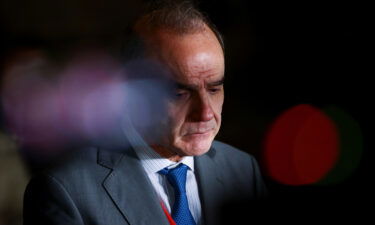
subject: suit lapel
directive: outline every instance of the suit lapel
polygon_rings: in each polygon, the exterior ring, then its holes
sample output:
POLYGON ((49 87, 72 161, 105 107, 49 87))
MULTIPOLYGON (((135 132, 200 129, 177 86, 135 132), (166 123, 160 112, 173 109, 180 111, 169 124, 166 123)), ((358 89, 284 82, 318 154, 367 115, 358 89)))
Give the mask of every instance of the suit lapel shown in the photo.
POLYGON ((204 219, 205 225, 215 224, 219 224, 217 211, 220 206, 219 198, 221 197, 224 188, 220 172, 223 168, 219 168, 214 159, 216 151, 213 147, 209 152, 201 156, 195 158, 196 173, 200 195, 200 197, 202 204, 202 208, 204 219))
POLYGON ((103 186, 104 188, 128 223, 132 225, 139 224, 150 225, 148 224, 163 225, 168 224, 168 221, 159 202, 157 195, 152 186, 138 159, 133 151, 130 150, 123 154, 110 152, 100 151, 98 157, 98 163, 112 170, 103 182, 103 186))

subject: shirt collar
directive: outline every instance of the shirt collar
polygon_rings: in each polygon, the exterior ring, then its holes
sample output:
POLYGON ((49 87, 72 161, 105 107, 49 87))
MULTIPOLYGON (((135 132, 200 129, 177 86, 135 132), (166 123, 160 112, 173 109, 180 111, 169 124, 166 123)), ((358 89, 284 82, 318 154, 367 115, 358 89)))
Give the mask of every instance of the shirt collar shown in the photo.
POLYGON ((183 157, 181 161, 177 162, 175 162, 161 156, 157 153, 150 147, 146 146, 148 147, 135 147, 135 151, 141 162, 141 163, 145 170, 147 174, 152 174, 157 173, 161 170, 165 168, 166 168, 170 169, 175 167, 182 163, 186 165, 193 171, 194 171, 194 157, 190 156, 187 156, 183 157))

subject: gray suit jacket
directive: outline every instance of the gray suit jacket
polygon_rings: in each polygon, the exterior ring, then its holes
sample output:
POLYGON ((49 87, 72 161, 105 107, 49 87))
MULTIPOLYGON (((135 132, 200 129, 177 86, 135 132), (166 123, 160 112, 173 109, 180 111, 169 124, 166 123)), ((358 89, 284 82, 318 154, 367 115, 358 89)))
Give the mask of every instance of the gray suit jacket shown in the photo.
MULTIPOLYGON (((83 152, 77 157, 60 167, 36 177, 31 180, 25 192, 24 205, 24 224, 77 225, 118 225, 122 224, 141 225, 165 225, 169 224, 159 202, 157 195, 133 150, 122 152, 107 151, 93 148, 83 152)), ((253 157, 230 146, 215 140, 209 152, 201 156, 195 157, 195 165, 200 198, 202 202, 202 213, 205 225, 217 224, 220 216, 220 207, 223 203, 240 198, 258 199, 264 196, 265 190, 256 161, 253 157)))

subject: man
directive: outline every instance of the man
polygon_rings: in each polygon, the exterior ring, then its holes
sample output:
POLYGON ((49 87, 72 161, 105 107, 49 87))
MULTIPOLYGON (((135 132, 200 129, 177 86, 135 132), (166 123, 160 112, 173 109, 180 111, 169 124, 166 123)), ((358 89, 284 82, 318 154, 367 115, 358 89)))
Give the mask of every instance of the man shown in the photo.
POLYGON ((138 19, 133 27, 137 40, 142 47, 137 49, 137 53, 142 52, 141 57, 161 65, 166 72, 162 77, 173 84, 168 96, 165 100, 165 113, 163 119, 155 123, 152 132, 157 134, 149 136, 150 130, 143 132, 136 123, 132 126, 128 126, 125 132, 133 148, 118 152, 93 147, 63 166, 55 169, 33 179, 30 183, 25 194, 24 219, 25 224, 145 224, 149 225, 168 224, 218 224, 220 217, 220 207, 228 202, 240 199, 258 199, 264 196, 265 190, 256 161, 253 157, 221 142, 213 141, 221 125, 221 114, 224 98, 224 61, 223 44, 219 34, 210 22, 188 2, 166 1, 168 3, 153 7, 138 19))

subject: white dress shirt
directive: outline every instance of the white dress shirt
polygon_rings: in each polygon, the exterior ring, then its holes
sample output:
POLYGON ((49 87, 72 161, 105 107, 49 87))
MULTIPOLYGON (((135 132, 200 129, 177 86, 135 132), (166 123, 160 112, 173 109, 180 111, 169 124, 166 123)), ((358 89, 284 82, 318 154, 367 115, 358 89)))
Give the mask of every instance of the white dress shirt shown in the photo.
POLYGON ((127 126, 126 134, 130 143, 134 149, 145 171, 161 201, 162 201, 170 214, 171 212, 171 206, 173 206, 174 200, 174 192, 173 188, 169 183, 165 175, 159 174, 158 172, 166 167, 169 169, 178 166, 181 162, 189 167, 187 172, 186 187, 186 191, 189 208, 197 225, 201 224, 201 205, 198 191, 198 187, 194 171, 194 157, 190 156, 185 157, 177 163, 168 159, 162 157, 151 148, 145 142, 134 129, 127 126))

